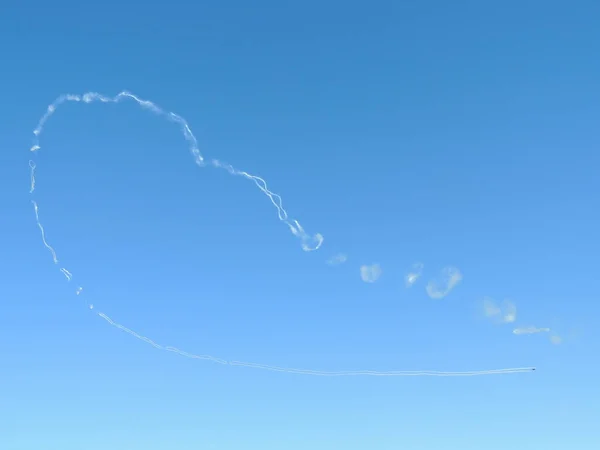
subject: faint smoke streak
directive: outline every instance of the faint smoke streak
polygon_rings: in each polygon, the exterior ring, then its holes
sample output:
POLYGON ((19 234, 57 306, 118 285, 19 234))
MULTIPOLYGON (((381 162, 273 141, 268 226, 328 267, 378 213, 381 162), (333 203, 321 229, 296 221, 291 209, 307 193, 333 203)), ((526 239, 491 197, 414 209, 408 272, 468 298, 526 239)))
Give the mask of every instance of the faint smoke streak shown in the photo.
POLYGON ((373 264, 371 265, 362 265, 360 268, 360 272, 361 278, 364 282, 369 283, 373 283, 377 281, 380 277, 382 273, 381 268, 379 264, 373 264))
POLYGON ((347 255, 342 253, 339 253, 327 260, 327 264, 331 266, 335 266, 340 265, 346 262, 348 258, 347 259, 347 255))
POLYGON ((550 328, 540 328, 532 326, 527 326, 529 327, 525 327, 515 328, 513 331, 514 334, 519 335, 530 334, 534 334, 546 332, 550 332, 550 328))
POLYGON ((461 282, 462 278, 462 275, 458 268, 448 266, 442 270, 441 277, 435 280, 431 280, 426 287, 426 291, 430 298, 435 299, 440 299, 448 295, 457 284, 461 282))
POLYGON ((510 301, 506 300, 499 306, 493 299, 486 297, 483 301, 483 307, 484 315, 489 318, 498 323, 513 323, 516 321, 517 313, 516 305, 510 301))
POLYGON ((411 270, 405 277, 405 283, 406 287, 410 287, 421 277, 424 266, 422 263, 414 263, 411 270))

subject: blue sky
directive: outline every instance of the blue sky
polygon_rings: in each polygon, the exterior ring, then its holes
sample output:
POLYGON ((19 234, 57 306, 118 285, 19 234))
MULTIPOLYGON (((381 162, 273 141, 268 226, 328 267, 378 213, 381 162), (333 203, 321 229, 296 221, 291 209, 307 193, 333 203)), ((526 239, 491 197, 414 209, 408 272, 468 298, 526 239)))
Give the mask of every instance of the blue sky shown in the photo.
POLYGON ((596 2, 449 2, 286 2, 237 0, 215 4, 103 2, 97 5, 32 2, 4 7, 0 21, 3 54, 0 183, 2 269, 0 329, 0 448, 12 450, 249 449, 440 449, 593 449, 600 444, 595 424, 600 413, 598 392, 597 273, 599 210, 598 152, 599 6, 596 2), (48 239, 74 278, 67 283, 40 240, 29 193, 29 160, 34 128, 50 103, 61 94, 95 91, 111 97, 125 89, 187 119, 207 160, 216 158, 263 178, 308 233, 325 236, 317 251, 304 252, 271 203, 251 182, 211 167, 197 168, 178 126, 125 100, 117 104, 64 103, 48 121, 39 141, 36 199, 48 239), (534 373, 470 377, 318 377, 220 365, 163 352, 107 324, 98 311, 163 345, 226 359, 319 370, 476 370, 536 366, 534 373), (463 279, 443 298, 431 298, 425 287, 448 267, 458 268, 463 279), (361 280, 361 266, 379 264, 381 274, 373 284, 361 280), (414 263, 423 263, 422 276, 408 289, 404 280, 414 263), (515 327, 551 328, 551 332, 516 335, 515 327), (326 261, 342 252, 347 262, 333 267, 326 261))

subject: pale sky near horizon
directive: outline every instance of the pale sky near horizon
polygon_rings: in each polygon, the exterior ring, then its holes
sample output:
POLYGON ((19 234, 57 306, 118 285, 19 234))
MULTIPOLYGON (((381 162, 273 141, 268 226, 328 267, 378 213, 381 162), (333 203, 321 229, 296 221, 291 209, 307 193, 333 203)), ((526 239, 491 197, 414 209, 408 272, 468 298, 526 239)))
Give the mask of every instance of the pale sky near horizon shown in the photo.
POLYGON ((290 2, 233 0, 216 4, 105 2, 95 5, 31 2, 5 7, 0 15, 3 48, 0 183, 2 270, 0 328, 0 448, 10 450, 315 449, 596 449, 600 444, 595 424, 600 414, 598 391, 597 268, 599 213, 599 147, 600 3, 511 1, 492 6, 474 2, 290 2), (226 360, 321 371, 472 371, 535 366, 535 372, 465 377, 323 377, 222 364, 161 351, 102 320, 98 313, 162 345, 226 360), (156 115, 128 99, 114 103, 65 102, 45 122, 36 153, 30 152, 39 119, 58 95, 98 92, 110 99, 124 90, 156 103, 167 115, 156 115), (252 180, 212 166, 213 158, 266 180, 269 191, 281 196, 286 218, 252 180), (196 166, 179 119, 165 120, 171 110, 188 122, 207 167, 196 166), (37 227, 32 200, 36 201, 46 237, 60 261, 55 266, 37 227), (36 162, 36 190, 30 195, 30 158, 36 162))

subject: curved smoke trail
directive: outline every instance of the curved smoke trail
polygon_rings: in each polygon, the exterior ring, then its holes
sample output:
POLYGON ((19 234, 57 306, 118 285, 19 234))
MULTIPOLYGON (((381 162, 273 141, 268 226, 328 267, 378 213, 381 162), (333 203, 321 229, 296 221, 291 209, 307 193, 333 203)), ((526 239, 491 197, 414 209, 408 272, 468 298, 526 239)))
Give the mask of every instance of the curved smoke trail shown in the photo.
MULTIPOLYGON (((174 347, 161 345, 114 321, 103 312, 95 313, 112 326, 158 349, 175 353, 188 358, 206 360, 225 365, 246 367, 272 371, 319 376, 355 376, 359 375, 380 376, 469 376, 492 375, 521 373, 534 371, 534 367, 515 368, 459 372, 418 370, 414 371, 323 371, 303 369, 286 368, 247 362, 229 361, 209 355, 198 355, 189 353, 174 347)), ((47 109, 34 130, 34 142, 30 149, 34 155, 41 149, 40 138, 46 123, 62 104, 68 102, 87 103, 97 102, 106 103, 118 103, 125 99, 134 100, 139 106, 178 124, 196 164, 202 167, 207 164, 198 147, 198 143, 187 122, 184 118, 172 112, 167 112, 151 101, 144 100, 126 90, 113 97, 108 97, 95 92, 90 92, 80 95, 67 94, 59 96, 47 109)), ((313 251, 319 249, 323 242, 322 234, 308 235, 298 221, 290 219, 282 204, 282 197, 268 189, 265 179, 240 170, 215 158, 208 163, 216 168, 228 171, 231 175, 243 177, 253 182, 270 200, 276 209, 279 220, 286 224, 294 236, 300 239, 303 251, 313 251)), ((40 231, 43 244, 51 254, 54 264, 58 266, 59 261, 55 249, 47 242, 45 230, 40 219, 38 202, 32 200, 36 223, 40 231)), ((36 192, 36 162, 30 159, 30 195, 36 192)), ((74 275, 64 267, 60 267, 60 271, 70 283, 74 275)), ((79 296, 84 288, 78 287, 75 294, 79 296)), ((90 304, 89 308, 93 310, 94 306, 90 304)))

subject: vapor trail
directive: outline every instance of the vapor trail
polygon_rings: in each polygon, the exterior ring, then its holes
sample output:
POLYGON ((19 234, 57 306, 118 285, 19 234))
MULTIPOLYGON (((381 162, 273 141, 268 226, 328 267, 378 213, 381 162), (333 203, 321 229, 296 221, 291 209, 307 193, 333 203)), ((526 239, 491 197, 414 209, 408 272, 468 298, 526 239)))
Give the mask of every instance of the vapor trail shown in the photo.
MULTIPOLYGON (((360 375, 381 376, 471 376, 522 373, 536 370, 532 367, 458 372, 438 371, 334 371, 322 371, 280 367, 248 362, 230 361, 208 355, 198 355, 186 352, 175 347, 161 345, 114 321, 104 313, 96 312, 96 314, 112 326, 158 349, 174 353, 188 358, 206 360, 225 365, 246 367, 272 371, 319 376, 355 376, 360 375)), ((173 112, 167 112, 152 102, 142 99, 127 91, 124 91, 113 97, 107 97, 98 93, 90 92, 80 95, 68 94, 62 95, 49 105, 34 130, 34 142, 29 151, 35 155, 41 148, 39 139, 48 120, 64 102, 82 102, 87 104, 92 102, 111 103, 118 103, 125 99, 134 100, 139 106, 178 124, 196 164, 201 167, 207 165, 199 149, 197 141, 186 120, 173 112)), ((213 167, 225 170, 233 175, 240 176, 252 181, 261 192, 266 195, 277 210, 278 217, 300 241, 303 251, 311 251, 319 249, 323 242, 322 234, 308 235, 298 221, 290 218, 283 206, 281 197, 269 189, 264 179, 233 167, 233 166, 213 158, 210 163, 213 167)), ((45 230, 40 220, 38 204, 33 200, 36 223, 40 231, 43 244, 51 254, 54 264, 58 265, 58 259, 54 248, 47 242, 45 230)), ((36 163, 30 159, 30 194, 36 191, 36 163)), ((69 282, 73 277, 71 272, 63 267, 59 270, 69 282)), ((82 293, 83 287, 79 286, 75 292, 78 296, 82 293)), ((94 306, 89 303, 89 309, 93 310, 94 306)))
POLYGON ((52 256, 54 264, 58 264, 58 261, 56 253, 53 247, 49 245, 46 239, 45 232, 44 228, 40 221, 39 216, 39 209, 38 204, 34 201, 32 201, 34 208, 36 223, 39 229, 40 229, 42 241, 45 247, 48 249, 52 256))
MULTIPOLYGON (((197 140, 187 122, 184 118, 172 112, 167 112, 151 101, 142 99, 127 91, 123 91, 113 97, 108 97, 95 92, 89 92, 82 95, 67 94, 59 96, 54 102, 47 107, 47 111, 40 119, 33 133, 35 137, 34 144, 30 149, 33 153, 41 149, 39 138, 43 131, 45 124, 64 102, 83 102, 88 104, 93 102, 110 103, 118 103, 125 99, 130 99, 136 102, 139 106, 178 124, 185 139, 189 145, 189 150, 193 157, 196 164, 201 167, 206 165, 205 160, 200 151, 197 140)), ((260 177, 238 169, 217 159, 213 159, 209 162, 214 168, 224 169, 232 175, 243 177, 253 182, 270 200, 277 211, 279 220, 286 224, 292 233, 301 240, 301 246, 304 251, 313 251, 319 249, 323 242, 323 236, 319 233, 312 235, 307 234, 297 220, 291 220, 283 206, 282 198, 268 188, 265 180, 260 177)), ((30 160, 31 174, 31 192, 35 190, 34 162, 30 160)))
POLYGON ((323 371, 307 369, 289 368, 248 362, 234 361, 230 361, 209 355, 198 355, 186 352, 171 346, 164 346, 114 321, 104 313, 96 313, 102 318, 111 325, 160 350, 172 352, 191 359, 208 360, 223 365, 238 366, 257 369, 294 374, 335 377, 344 376, 384 376, 391 377, 408 376, 463 377, 473 376, 494 375, 525 373, 530 373, 536 369, 533 367, 527 367, 470 371, 446 371, 424 370, 400 371, 378 371, 366 370, 344 371, 323 371))
POLYGON ((422 274, 422 273, 424 266, 422 263, 414 263, 411 270, 405 277, 405 283, 406 287, 410 287, 419 279, 422 274))
POLYGON ((67 280, 67 281, 71 281, 72 277, 72 274, 67 269, 63 268, 60 269, 60 270, 65 276, 67 280))
POLYGON ((534 334, 546 332, 551 332, 550 328, 545 327, 541 328, 540 328, 533 326, 526 326, 528 327, 514 328, 513 333, 517 335, 530 334, 534 334))
POLYGON ((35 188, 35 181, 36 183, 35 176, 35 172, 36 166, 34 162, 30 160, 29 162, 30 172, 30 194, 34 192, 35 188))
POLYGON ((433 299, 440 299, 448 295, 453 288, 462 280, 462 275, 458 268, 449 266, 442 270, 442 275, 437 279, 432 280, 427 284, 426 289, 427 294, 433 299))

